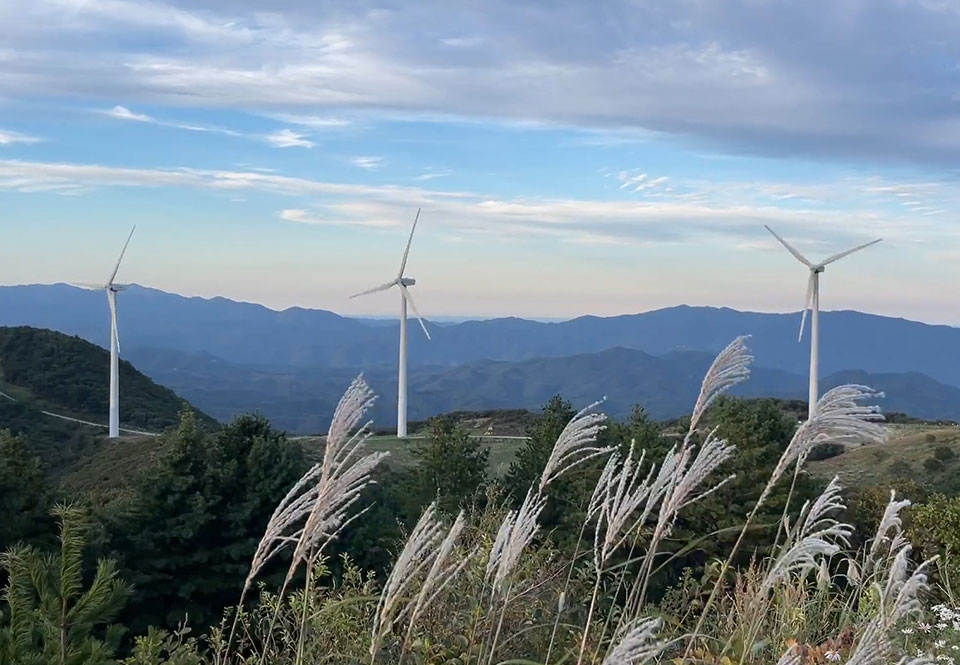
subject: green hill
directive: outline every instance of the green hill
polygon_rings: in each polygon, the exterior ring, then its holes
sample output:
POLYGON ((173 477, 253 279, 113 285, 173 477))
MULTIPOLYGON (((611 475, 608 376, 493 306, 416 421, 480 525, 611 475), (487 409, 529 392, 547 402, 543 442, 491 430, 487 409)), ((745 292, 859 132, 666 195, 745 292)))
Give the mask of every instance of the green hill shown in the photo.
MULTIPOLYGON (((54 471, 89 452, 105 431, 101 428, 64 420, 51 414, 102 424, 107 421, 109 384, 109 352, 82 339, 48 330, 26 327, 0 327, 0 427, 25 435, 31 448, 54 471)), ((148 432, 158 432, 177 423, 179 412, 187 403, 170 390, 156 383, 138 371, 128 362, 120 360, 121 409, 120 418, 122 428, 148 432)), ((216 421, 195 409, 199 422, 209 427, 217 426, 216 421)))

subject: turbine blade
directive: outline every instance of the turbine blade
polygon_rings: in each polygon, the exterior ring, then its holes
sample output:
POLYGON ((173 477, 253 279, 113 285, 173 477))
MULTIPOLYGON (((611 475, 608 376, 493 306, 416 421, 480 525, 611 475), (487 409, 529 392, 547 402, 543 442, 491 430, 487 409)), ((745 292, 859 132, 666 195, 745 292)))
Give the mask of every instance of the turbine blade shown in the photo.
POLYGON ((410 248, 415 229, 418 221, 421 210, 419 207, 415 219, 403 256, 400 268, 398 275, 398 279, 403 277, 404 272, 407 261, 410 248))
POLYGON ((104 284, 98 284, 82 282, 72 282, 68 285, 78 288, 88 290, 100 290, 104 289, 104 284))
POLYGON ((106 286, 111 286, 117 274, 123 258, 137 225, 134 225, 124 245, 114 269, 106 283, 106 286))
POLYGON ((120 347, 120 343, 117 324, 117 314, 116 297, 115 293, 111 298, 108 293, 108 302, 111 314, 111 326, 112 332, 116 340, 118 353, 119 355, 120 347))
POLYGON ((416 316, 428 340, 432 339, 431 338, 427 328, 418 310, 408 289, 402 284, 398 284, 404 297, 416 316))
POLYGON ((851 254, 858 251, 878 243, 883 239, 876 239, 866 243, 845 251, 841 252, 829 257, 820 263, 821 266, 825 266, 830 263, 834 262, 851 254))
POLYGON ((802 341, 807 313, 810 309, 812 305, 815 280, 815 273, 811 271, 810 277, 808 283, 808 287, 802 315, 798 341, 802 341))
POLYGON ((796 259, 808 267, 813 268, 813 264, 789 244, 784 239, 771 229, 768 225, 764 225, 767 230, 793 255, 796 259))
POLYGON ((351 299, 377 292, 386 290, 398 284, 397 280, 392 281, 367 290, 354 294, 348 297, 351 299))

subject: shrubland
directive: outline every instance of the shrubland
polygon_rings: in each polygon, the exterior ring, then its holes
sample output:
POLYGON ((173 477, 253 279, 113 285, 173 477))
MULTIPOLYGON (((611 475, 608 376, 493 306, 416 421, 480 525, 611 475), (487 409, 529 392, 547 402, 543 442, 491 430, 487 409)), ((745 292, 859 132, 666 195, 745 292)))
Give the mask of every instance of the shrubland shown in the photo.
MULTIPOLYGON (((923 496, 916 485, 846 492, 836 478, 820 483, 803 471, 812 452, 826 446, 882 445, 884 431, 869 388, 845 385, 822 396, 815 417, 799 425, 770 401, 740 401, 723 395, 748 376, 749 352, 739 338, 711 366, 690 417, 668 428, 650 421, 640 408, 625 422, 607 422, 600 402, 578 412, 558 396, 529 427, 530 439, 503 478, 488 478, 485 450, 452 420, 438 419, 414 452, 418 464, 398 472, 386 468, 383 453, 369 451, 364 419, 375 397, 359 377, 338 405, 320 460, 310 466, 299 447, 258 418, 246 416, 217 432, 202 432, 188 413, 159 441, 160 455, 127 489, 99 502, 56 507, 60 547, 45 543, 15 545, 41 516, 4 533, 6 589, 0 632, 0 663, 419 663, 430 664, 561 663, 872 664, 951 662, 960 647, 960 609, 954 595, 959 501, 947 495, 923 496)), ((48 504, 57 492, 38 488, 23 446, 7 436, 0 468, 0 499, 29 491, 48 504)))

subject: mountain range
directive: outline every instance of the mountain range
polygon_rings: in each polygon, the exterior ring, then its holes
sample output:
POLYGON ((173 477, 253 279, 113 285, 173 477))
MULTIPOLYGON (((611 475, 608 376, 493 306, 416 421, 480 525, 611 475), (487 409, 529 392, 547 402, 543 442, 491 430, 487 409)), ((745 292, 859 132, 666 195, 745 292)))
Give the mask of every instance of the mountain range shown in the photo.
MULTIPOLYGON (((455 367, 421 366, 409 370, 409 416, 412 421, 451 411, 521 408, 536 410, 557 393, 580 406, 605 398, 604 411, 613 417, 624 417, 639 403, 656 419, 669 419, 689 413, 700 389, 702 378, 714 357, 711 352, 677 351, 658 357, 632 349, 616 348, 596 353, 521 361, 483 361, 455 367)), ((345 368, 272 369, 268 367, 232 364, 208 354, 187 354, 157 349, 138 349, 131 353, 132 362, 146 373, 223 421, 249 410, 261 412, 277 426, 298 433, 316 433, 326 428, 338 398, 358 371, 345 368)), ((885 411, 895 411, 926 419, 960 419, 960 388, 942 384, 921 373, 872 374, 855 369, 829 375, 821 379, 822 390, 846 383, 864 384, 885 392, 887 397, 877 402, 885 411)), ((807 392, 807 377, 758 366, 754 367, 750 380, 733 391, 740 396, 804 399, 807 392)), ((378 426, 389 427, 395 418, 396 374, 392 368, 381 367, 365 372, 366 378, 379 397, 372 414, 378 426)))
MULTIPOLYGON (((657 417, 672 417, 688 412, 713 355, 739 334, 750 334, 756 370, 741 394, 796 398, 805 397, 808 344, 797 344, 798 315, 743 312, 725 308, 680 306, 613 318, 589 316, 553 323, 507 318, 430 325, 433 341, 426 341, 414 325, 410 338, 410 417, 415 420, 448 410, 510 407, 536 408, 557 392, 579 404, 608 396, 607 411, 622 416, 638 401, 657 417)), ((334 405, 351 378, 363 370, 381 397, 374 417, 378 424, 389 425, 395 394, 397 321, 349 319, 329 311, 293 308, 278 312, 262 306, 219 298, 189 298, 133 285, 120 298, 120 334, 124 357, 145 373, 221 420, 253 409, 293 432, 314 432, 324 428, 334 405)), ((903 411, 918 417, 960 419, 960 329, 850 311, 821 313, 821 384, 824 388, 853 380, 888 392, 885 409, 903 411)), ((0 287, 0 325, 29 325, 62 331, 106 346, 109 332, 107 306, 103 294, 60 284, 0 287)))

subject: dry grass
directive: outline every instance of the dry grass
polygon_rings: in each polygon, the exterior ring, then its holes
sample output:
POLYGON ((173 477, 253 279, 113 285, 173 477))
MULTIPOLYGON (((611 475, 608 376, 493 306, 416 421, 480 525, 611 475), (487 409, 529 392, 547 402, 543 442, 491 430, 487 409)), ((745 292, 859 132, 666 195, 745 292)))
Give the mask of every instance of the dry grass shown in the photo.
POLYGON ((912 471, 911 477, 931 487, 955 474, 960 465, 960 428, 919 425, 893 425, 888 427, 888 441, 883 444, 871 444, 847 449, 843 454, 829 459, 807 463, 807 470, 816 477, 826 479, 837 476, 844 487, 851 488, 887 485, 897 477, 894 462, 908 463, 912 471), (923 468, 923 461, 933 456, 935 448, 946 445, 956 451, 956 459, 945 464, 943 471, 931 472, 923 468), (933 441, 929 440, 930 435, 934 437, 933 441))

